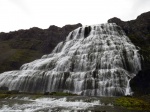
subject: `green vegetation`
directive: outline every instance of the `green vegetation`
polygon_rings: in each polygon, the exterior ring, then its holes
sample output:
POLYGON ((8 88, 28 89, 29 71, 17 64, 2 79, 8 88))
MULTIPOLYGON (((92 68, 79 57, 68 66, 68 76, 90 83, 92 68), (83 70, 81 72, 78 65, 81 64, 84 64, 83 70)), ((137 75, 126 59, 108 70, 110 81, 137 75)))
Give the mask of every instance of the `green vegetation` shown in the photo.
POLYGON ((18 49, 12 56, 12 58, 11 56, 9 61, 13 61, 11 62, 15 61, 16 62, 17 61, 18 62, 22 61, 20 62, 24 62, 32 59, 31 56, 37 55, 35 51, 22 49, 18 49))
POLYGON ((39 48, 37 47, 41 47, 37 45, 40 43, 39 41, 34 39, 32 40, 28 40, 28 41, 24 39, 19 41, 17 39, 15 40, 10 40, 4 41, 0 41, 0 66, 1 64, 0 69, 0 73, 1 73, 5 71, 16 70, 18 70, 22 64, 33 61, 34 60, 40 58, 43 54, 40 50, 36 50, 39 48), (37 48, 37 49, 35 49, 35 45, 37 48))
POLYGON ((146 101, 138 98, 130 97, 121 97, 117 99, 116 98, 115 104, 116 106, 120 106, 125 107, 128 109, 139 110, 150 111, 150 103, 149 103, 146 101))
POLYGON ((23 96, 28 96, 33 99, 40 98, 40 97, 44 97, 45 95, 48 96, 78 96, 75 94, 69 93, 59 92, 55 92, 49 93, 49 92, 42 94, 44 93, 24 93, 16 91, 2 91, 1 89, 0 94, 0 98, 14 97, 23 96))
POLYGON ((76 94, 69 93, 59 92, 53 92, 48 95, 57 96, 76 96, 76 94))
POLYGON ((21 97, 28 96, 32 99, 36 99, 42 97, 43 97, 43 95, 37 94, 33 95, 25 94, 0 94, 0 99, 4 98, 17 97, 21 97))
POLYGON ((5 52, 5 55, 6 59, 1 58, 2 61, 0 63, 2 66, 0 66, 0 72, 6 71, 9 70, 17 69, 23 64, 27 62, 29 62, 33 60, 34 60, 34 58, 38 57, 40 58, 42 54, 38 52, 33 50, 21 49, 12 49, 8 52, 5 52), (6 56, 9 55, 9 57, 6 56))
POLYGON ((14 96, 11 94, 0 94, 0 98, 5 98, 14 96))
POLYGON ((43 95, 37 94, 35 95, 30 95, 30 98, 34 100, 35 99, 43 97, 43 95))

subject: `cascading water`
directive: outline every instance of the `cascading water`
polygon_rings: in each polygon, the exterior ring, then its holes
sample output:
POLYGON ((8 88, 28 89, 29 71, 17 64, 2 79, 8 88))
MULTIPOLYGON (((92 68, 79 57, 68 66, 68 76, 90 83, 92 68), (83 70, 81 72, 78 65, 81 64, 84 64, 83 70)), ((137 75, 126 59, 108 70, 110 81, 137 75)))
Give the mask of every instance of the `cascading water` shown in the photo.
POLYGON ((6 87, 10 90, 16 90, 22 92, 42 93, 47 92, 68 92, 82 95, 103 96, 116 96, 121 95, 130 94, 129 80, 134 77, 137 72, 141 69, 140 60, 140 56, 138 53, 138 51, 121 29, 120 27, 113 23, 109 23, 105 24, 97 25, 81 27, 71 32, 68 36, 65 41, 58 44, 51 54, 45 55, 40 59, 34 61, 30 63, 24 64, 20 69, 22 70, 6 72, 0 74, 0 87, 6 87))

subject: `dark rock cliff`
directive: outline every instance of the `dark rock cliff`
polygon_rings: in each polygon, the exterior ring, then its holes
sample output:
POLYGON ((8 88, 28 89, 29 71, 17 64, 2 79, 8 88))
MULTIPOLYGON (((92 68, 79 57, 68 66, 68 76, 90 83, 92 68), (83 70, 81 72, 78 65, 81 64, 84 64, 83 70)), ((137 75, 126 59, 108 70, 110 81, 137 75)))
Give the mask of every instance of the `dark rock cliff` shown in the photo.
POLYGON ((35 27, 32 28, 27 30, 22 30, 6 33, 0 33, 0 72, 4 72, 5 71, 19 69, 19 67, 23 64, 34 60, 41 57, 41 56, 45 54, 49 54, 59 42, 65 40, 66 36, 70 33, 69 32, 83 25, 79 24, 75 24, 77 25, 67 25, 61 28, 58 27, 53 25, 54 26, 51 26, 47 29, 42 29, 35 27))
POLYGON ((144 58, 142 66, 143 69, 145 70, 149 68, 150 68, 150 12, 146 12, 148 13, 144 13, 137 17, 137 19, 129 21, 127 21, 125 22, 115 17, 111 19, 108 20, 109 23, 115 23, 120 26, 122 27, 126 34, 137 47, 138 45, 141 49, 140 52, 143 56, 144 58))
POLYGON ((142 64, 142 71, 139 72, 130 82, 131 87, 135 94, 150 94, 150 61, 150 12, 146 12, 138 16, 135 20, 127 21, 123 21, 115 17, 111 19, 108 20, 109 23, 115 23, 123 28, 123 29, 127 35, 135 45, 140 47, 140 53, 143 57, 142 64))
POLYGON ((135 93, 135 95, 144 94, 150 94, 150 69, 146 69, 148 70, 143 70, 138 73, 136 77, 134 77, 130 82, 130 86, 131 84, 132 89, 135 93))

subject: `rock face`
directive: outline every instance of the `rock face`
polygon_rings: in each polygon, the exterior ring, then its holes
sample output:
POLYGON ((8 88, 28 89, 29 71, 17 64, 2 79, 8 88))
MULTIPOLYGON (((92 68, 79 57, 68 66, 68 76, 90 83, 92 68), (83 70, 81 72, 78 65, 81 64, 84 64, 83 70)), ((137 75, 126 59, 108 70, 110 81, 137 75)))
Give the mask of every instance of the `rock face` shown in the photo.
POLYGON ((0 66, 0 72, 4 72, 5 71, 19 69, 19 67, 23 64, 34 60, 41 57, 42 55, 50 53, 59 42, 65 40, 65 38, 69 33, 71 31, 83 25, 79 24, 75 24, 77 25, 67 25, 61 28, 60 28, 56 26, 51 26, 47 29, 42 29, 35 27, 28 30, 21 30, 13 32, 7 33, 0 33, 0 66))
POLYGON ((142 66, 142 69, 145 70, 150 68, 150 12, 146 12, 148 13, 144 13, 139 16, 138 16, 136 20, 127 21, 125 22, 115 17, 111 19, 108 20, 108 23, 115 23, 120 26, 124 30, 126 34, 136 46, 139 46, 141 48, 140 53, 143 57, 144 58, 142 66))
POLYGON ((115 24, 100 24, 102 25, 97 25, 80 27, 77 29, 69 33, 69 34, 65 41, 59 43, 55 48, 52 53, 48 55, 44 55, 42 58, 26 64, 22 65, 19 71, 15 71, 5 72, 0 75, 0 88, 7 88, 11 91, 15 90, 22 92, 38 93, 53 92, 67 92, 81 95, 102 96, 112 96, 125 95, 130 94, 130 90, 129 83, 130 79, 133 78, 138 71, 141 70, 140 56, 136 48, 122 30, 122 29, 115 24))
POLYGON ((143 57, 144 59, 142 61, 142 71, 139 72, 133 80, 131 80, 131 87, 133 91, 134 89, 135 94, 150 94, 150 90, 149 91, 148 87, 150 88, 150 80, 149 82, 150 76, 150 43, 150 12, 145 12, 147 13, 144 13, 139 16, 138 16, 136 20, 127 21, 125 22, 115 17, 107 21, 110 23, 115 23, 123 28, 123 29, 127 35, 135 45, 140 47, 140 53, 143 57))
POLYGON ((135 91, 135 95, 144 94, 149 94, 150 92, 150 82, 149 84, 150 78, 150 69, 146 70, 143 70, 138 73, 137 76, 132 79, 130 83, 131 86, 133 91, 135 91))

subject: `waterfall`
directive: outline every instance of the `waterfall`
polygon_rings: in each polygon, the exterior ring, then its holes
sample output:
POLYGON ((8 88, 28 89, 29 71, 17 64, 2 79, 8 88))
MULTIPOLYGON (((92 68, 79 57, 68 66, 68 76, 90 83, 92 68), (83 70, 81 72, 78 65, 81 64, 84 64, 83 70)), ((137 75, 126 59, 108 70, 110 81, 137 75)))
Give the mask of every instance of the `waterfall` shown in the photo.
POLYGON ((126 92, 125 90, 125 95, 132 95, 131 89, 130 86, 130 80, 132 79, 129 79, 127 83, 126 92))
POLYGON ((16 90, 20 92, 36 93, 53 92, 68 92, 77 94, 81 95, 100 96, 117 96, 121 95, 130 94, 128 88, 129 90, 129 80, 134 77, 137 72, 141 70, 140 57, 136 48, 120 27, 113 23, 102 24, 89 26, 80 27, 73 31, 69 33, 65 41, 59 43, 55 48, 51 54, 45 55, 41 58, 29 63, 27 63, 21 66, 20 70, 16 71, 11 71, 0 74, 0 87, 8 87, 9 91, 16 90))

